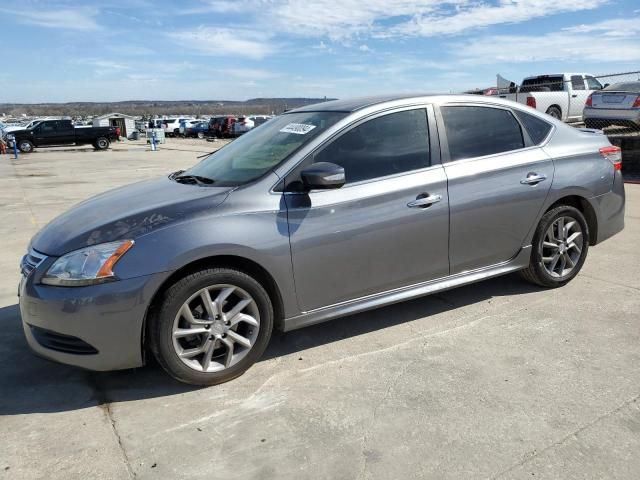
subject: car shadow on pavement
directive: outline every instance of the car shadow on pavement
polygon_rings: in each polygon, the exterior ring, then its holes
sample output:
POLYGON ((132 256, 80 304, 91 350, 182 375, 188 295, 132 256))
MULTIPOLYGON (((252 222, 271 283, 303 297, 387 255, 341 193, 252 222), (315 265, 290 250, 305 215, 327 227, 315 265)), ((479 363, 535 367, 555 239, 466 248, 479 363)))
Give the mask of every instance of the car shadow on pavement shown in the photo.
MULTIPOLYGON (((22 329, 18 305, 0 308, 0 357, 3 367, 0 371, 0 415, 10 415, 57 412, 81 409, 110 403, 168 396, 192 391, 201 388, 182 384, 172 379, 153 361, 143 368, 112 372, 91 372, 49 361, 33 354, 26 343, 22 329)), ((531 293, 540 289, 523 281, 516 274, 502 277, 355 315, 329 322, 286 333, 275 332, 262 361, 299 352, 333 342, 362 335, 385 328, 498 297, 531 293)))

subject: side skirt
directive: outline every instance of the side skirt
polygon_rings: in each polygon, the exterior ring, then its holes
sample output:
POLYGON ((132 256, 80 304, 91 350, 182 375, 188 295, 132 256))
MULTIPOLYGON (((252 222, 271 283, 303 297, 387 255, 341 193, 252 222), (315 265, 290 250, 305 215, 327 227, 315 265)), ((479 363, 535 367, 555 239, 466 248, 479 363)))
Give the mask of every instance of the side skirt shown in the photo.
POLYGON ((284 331, 290 331, 337 318, 388 305, 446 290, 513 272, 528 267, 531 253, 531 245, 521 248, 515 257, 508 261, 488 267, 465 272, 426 282, 372 295, 309 311, 297 316, 284 319, 284 331))

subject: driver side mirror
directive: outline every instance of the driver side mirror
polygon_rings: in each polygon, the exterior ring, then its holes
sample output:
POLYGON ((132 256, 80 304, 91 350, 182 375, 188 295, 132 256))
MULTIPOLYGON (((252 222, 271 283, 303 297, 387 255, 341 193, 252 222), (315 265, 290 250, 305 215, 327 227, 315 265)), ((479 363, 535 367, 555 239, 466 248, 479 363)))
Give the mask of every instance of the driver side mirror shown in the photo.
POLYGON ((346 180, 344 168, 336 164, 325 162, 319 162, 313 164, 306 168, 300 173, 303 184, 306 190, 323 189, 335 189, 343 186, 346 180))

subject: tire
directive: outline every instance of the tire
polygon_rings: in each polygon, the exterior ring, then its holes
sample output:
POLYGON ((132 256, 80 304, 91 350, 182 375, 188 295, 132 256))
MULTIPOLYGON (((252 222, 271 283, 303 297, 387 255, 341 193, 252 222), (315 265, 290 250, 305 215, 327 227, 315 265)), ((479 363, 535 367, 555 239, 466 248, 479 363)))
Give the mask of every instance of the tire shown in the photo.
POLYGON ((181 382, 196 385, 214 385, 226 382, 241 375, 258 360, 266 348, 271 336, 274 320, 273 306, 269 296, 261 284, 250 276, 240 271, 226 268, 209 268, 188 275, 174 283, 165 293, 163 301, 157 312, 150 315, 147 332, 150 349, 159 363, 169 375, 181 382), (204 289, 211 299, 211 310, 207 310, 202 299, 204 289), (186 329, 196 329, 196 335, 185 334, 186 329), (221 299, 221 309, 216 308, 216 299, 221 299), (192 318, 185 316, 185 306, 192 318), (181 332, 174 337, 174 330, 181 332), (235 307, 239 315, 232 313, 235 307))
POLYGON ((33 151, 34 147, 33 143, 31 141, 27 140, 21 140, 18 145, 18 149, 23 153, 30 153, 33 151))
POLYGON ((205 135, 203 132, 198 132, 197 134, 197 138, 202 139, 206 136, 205 135))
POLYGON ((562 118, 562 114, 561 110, 558 107, 552 106, 547 109, 546 113, 556 119, 561 120, 562 118))
POLYGON ((95 141, 93 145, 96 150, 105 150, 109 148, 110 143, 107 137, 98 137, 95 141))
POLYGON ((174 129, 173 131, 173 135, 174 137, 178 137, 180 133, 180 130, 178 129, 174 129))
POLYGON ((533 237, 531 256, 529 266, 521 272, 522 277, 526 280, 537 285, 549 288, 554 288, 563 286, 573 279, 580 271, 587 256, 590 237, 587 223, 582 213, 576 208, 566 205, 560 205, 547 212, 540 221, 533 237), (564 226, 562 235, 558 235, 560 225, 564 226), (552 243, 557 243, 557 248, 549 247, 552 243), (559 257, 555 264, 555 257, 559 257), (549 237, 550 232, 554 238, 549 237), (580 235, 575 236, 579 231, 580 235))

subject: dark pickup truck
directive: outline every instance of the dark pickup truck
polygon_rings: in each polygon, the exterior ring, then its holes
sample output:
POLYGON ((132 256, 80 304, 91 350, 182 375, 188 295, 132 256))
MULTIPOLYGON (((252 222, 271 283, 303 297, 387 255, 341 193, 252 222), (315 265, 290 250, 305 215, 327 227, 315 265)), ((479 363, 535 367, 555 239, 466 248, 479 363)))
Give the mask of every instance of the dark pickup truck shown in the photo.
POLYGON ((74 145, 80 145, 91 144, 97 150, 103 150, 108 148, 112 140, 116 139, 116 127, 74 127, 70 120, 44 120, 31 128, 11 132, 18 148, 21 152, 26 153, 33 151, 34 147, 49 146, 74 145))

